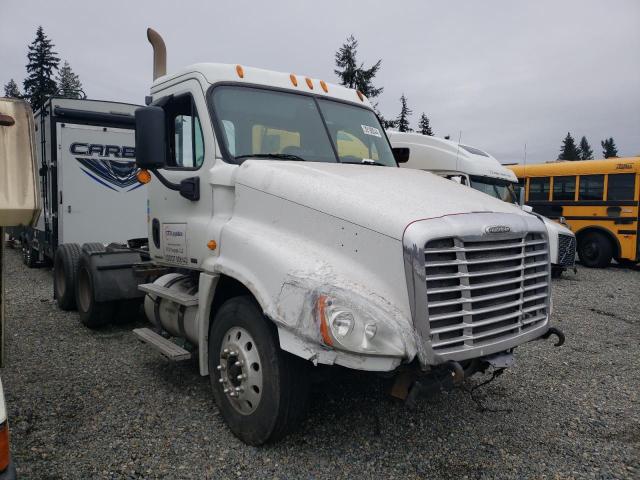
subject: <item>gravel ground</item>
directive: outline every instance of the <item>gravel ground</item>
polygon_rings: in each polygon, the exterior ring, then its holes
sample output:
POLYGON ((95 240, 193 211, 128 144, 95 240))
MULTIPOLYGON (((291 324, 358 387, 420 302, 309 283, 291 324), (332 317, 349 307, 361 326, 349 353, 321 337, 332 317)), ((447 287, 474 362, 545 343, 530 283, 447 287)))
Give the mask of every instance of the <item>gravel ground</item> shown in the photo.
MULTIPOLYGON (((517 350, 517 364, 494 382, 476 391, 485 406, 497 411, 481 411, 467 393, 459 389, 421 402, 412 410, 384 397, 380 380, 366 376, 345 376, 315 389, 308 416, 301 430, 275 445, 259 448, 247 447, 226 429, 212 399, 207 378, 200 377, 193 363, 172 364, 133 338, 132 325, 114 326, 97 332, 81 327, 76 314, 59 311, 52 300, 51 272, 43 269, 29 270, 22 266, 17 250, 7 252, 6 266, 9 365, 2 373, 11 427, 13 456, 20 478, 398 478, 640 478, 640 272, 614 267, 603 270, 584 269, 554 281, 554 320, 567 334, 567 345, 555 349, 550 342, 531 343, 517 350)), ((487 377, 474 378, 475 384, 487 377)))

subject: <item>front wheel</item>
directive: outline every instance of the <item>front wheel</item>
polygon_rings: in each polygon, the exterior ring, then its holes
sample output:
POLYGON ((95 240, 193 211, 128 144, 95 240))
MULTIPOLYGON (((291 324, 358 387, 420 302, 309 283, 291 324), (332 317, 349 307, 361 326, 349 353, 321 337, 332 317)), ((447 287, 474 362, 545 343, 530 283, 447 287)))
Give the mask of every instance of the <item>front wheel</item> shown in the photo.
POLYGON ((256 446, 280 439, 296 427, 305 412, 309 386, 306 362, 280 350, 275 329, 252 298, 243 296, 230 299, 221 306, 212 323, 209 338, 209 369, 214 398, 225 421, 233 433, 245 443, 256 446))
POLYGON ((609 265, 613 256, 613 247, 611 242, 604 234, 596 232, 586 233, 579 241, 578 246, 578 254, 582 263, 586 266, 592 268, 603 268, 609 265))

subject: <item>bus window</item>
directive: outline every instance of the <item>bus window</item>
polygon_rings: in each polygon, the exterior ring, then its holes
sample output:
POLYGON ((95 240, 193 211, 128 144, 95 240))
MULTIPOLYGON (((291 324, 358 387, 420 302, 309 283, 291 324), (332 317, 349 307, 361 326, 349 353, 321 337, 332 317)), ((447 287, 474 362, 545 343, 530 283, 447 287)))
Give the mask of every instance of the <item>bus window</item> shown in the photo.
POLYGON ((608 183, 607 200, 634 200, 635 186, 635 174, 610 174, 608 177, 608 183))
POLYGON ((549 177, 541 177, 537 178, 530 178, 529 185, 529 201, 534 201, 541 200, 545 201, 549 199, 550 181, 549 177))
POLYGON ((579 200, 603 200, 604 182, 604 175, 580 175, 579 200))
POLYGON ((568 201, 572 201, 575 199, 576 177, 574 176, 555 176, 553 182, 553 200, 556 201, 563 200, 568 201))

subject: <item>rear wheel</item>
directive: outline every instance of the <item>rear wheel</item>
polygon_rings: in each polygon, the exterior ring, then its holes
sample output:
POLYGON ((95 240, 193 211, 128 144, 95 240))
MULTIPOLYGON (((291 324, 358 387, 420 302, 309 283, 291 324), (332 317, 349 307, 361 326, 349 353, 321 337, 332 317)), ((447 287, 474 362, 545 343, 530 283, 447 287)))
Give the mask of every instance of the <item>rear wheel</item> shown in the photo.
POLYGON ((113 318, 116 308, 116 302, 98 302, 95 298, 94 284, 86 255, 79 259, 75 293, 76 299, 76 303, 81 322, 89 328, 99 328, 109 323, 113 318))
POLYGON ((234 434, 244 442, 257 446, 283 437, 298 425, 305 411, 308 396, 309 376, 304 370, 309 366, 303 360, 280 350, 275 329, 264 316, 258 305, 249 297, 235 297, 224 303, 217 313, 211 327, 209 338, 209 371, 215 400, 225 421, 234 434))
POLYGON ((611 242, 604 234, 597 232, 589 232, 580 239, 578 246, 578 254, 582 263, 586 266, 593 268, 602 268, 609 265, 613 256, 613 247, 611 242))
POLYGON ((56 299, 58 307, 63 310, 72 310, 76 307, 75 292, 76 275, 78 260, 80 256, 80 245, 73 243, 71 244, 63 244, 58 247, 55 253, 53 274, 54 280, 54 296, 56 299))

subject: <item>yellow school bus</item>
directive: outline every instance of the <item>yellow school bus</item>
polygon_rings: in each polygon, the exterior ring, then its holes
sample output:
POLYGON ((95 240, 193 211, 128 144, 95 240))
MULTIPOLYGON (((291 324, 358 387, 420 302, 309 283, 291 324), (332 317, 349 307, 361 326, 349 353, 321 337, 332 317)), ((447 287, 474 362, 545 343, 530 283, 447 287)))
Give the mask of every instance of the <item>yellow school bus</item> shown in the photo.
POLYGON ((539 214, 556 219, 564 217, 577 237, 577 249, 581 262, 587 267, 606 267, 614 257, 618 263, 629 265, 640 261, 639 240, 640 157, 579 161, 567 161, 538 164, 509 166, 517 176, 525 190, 525 201, 539 214))

